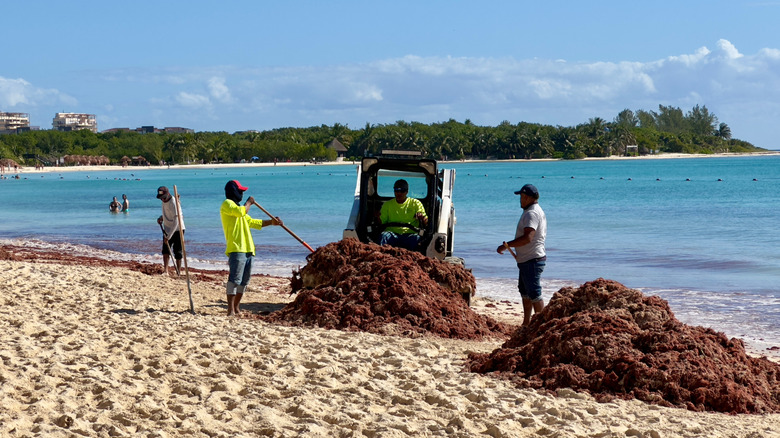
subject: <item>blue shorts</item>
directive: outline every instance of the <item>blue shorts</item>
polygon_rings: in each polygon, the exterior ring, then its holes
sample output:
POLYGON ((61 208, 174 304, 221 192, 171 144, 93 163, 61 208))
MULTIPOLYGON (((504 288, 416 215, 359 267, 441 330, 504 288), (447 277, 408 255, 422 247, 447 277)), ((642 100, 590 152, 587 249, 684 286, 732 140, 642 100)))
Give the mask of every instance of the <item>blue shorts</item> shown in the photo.
POLYGON ((541 275, 546 265, 546 256, 541 259, 535 259, 525 262, 517 264, 519 270, 518 289, 521 296, 534 302, 542 300, 541 275))
POLYGON ((422 236, 413 233, 409 234, 399 234, 389 231, 385 231, 381 233, 379 245, 387 245, 404 248, 412 251, 416 250, 418 244, 422 236))
POLYGON ((229 274, 228 281, 238 285, 245 286, 249 283, 251 276, 253 257, 252 253, 243 253, 238 252, 229 254, 229 274))

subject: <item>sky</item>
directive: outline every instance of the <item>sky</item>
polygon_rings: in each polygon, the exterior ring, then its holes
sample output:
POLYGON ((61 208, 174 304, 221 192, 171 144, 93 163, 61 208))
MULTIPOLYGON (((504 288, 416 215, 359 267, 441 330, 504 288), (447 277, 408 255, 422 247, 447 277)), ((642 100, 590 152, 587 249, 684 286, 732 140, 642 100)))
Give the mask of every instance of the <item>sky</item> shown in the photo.
POLYGON ((342 124, 354 129, 400 121, 430 123, 452 120, 493 127, 504 121, 575 126, 597 116, 611 122, 623 109, 657 111, 659 105, 678 107, 687 113, 696 105, 703 106, 732 129, 732 136, 768 149, 780 149, 777 127, 780 117, 780 1, 662 0, 651 2, 613 1, 508 0, 492 1, 386 0, 184 1, 167 0, 122 2, 86 0, 70 3, 43 0, 6 2, 0 10, 0 35, 5 50, 0 58, 0 111, 29 113, 32 125, 49 130, 55 112, 95 113, 99 130, 145 126, 190 128, 199 131, 237 131, 342 124))

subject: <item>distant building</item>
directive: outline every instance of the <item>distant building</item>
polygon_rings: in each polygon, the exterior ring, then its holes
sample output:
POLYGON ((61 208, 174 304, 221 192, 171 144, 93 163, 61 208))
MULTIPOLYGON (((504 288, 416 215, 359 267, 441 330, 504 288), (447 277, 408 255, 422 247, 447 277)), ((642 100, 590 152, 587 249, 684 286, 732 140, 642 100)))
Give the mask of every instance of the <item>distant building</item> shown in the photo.
POLYGON ((156 134, 165 133, 169 134, 174 133, 194 133, 194 129, 179 127, 167 127, 160 129, 153 126, 142 126, 132 130, 128 128, 113 128, 102 131, 103 133, 120 132, 136 132, 142 134, 156 134))
POLYGON ((150 133, 164 133, 168 134, 177 133, 194 133, 194 129, 179 127, 167 127, 160 129, 156 128, 153 126, 143 126, 136 129, 136 132, 147 134, 150 133))
POLYGON ((92 132, 97 133, 97 125, 96 116, 93 114, 71 113, 56 113, 52 123, 53 129, 59 131, 89 130, 92 132))
POLYGON ((335 138, 325 145, 327 148, 336 151, 337 155, 337 161, 343 161, 346 156, 347 148, 337 139, 335 138))
POLYGON ((177 127, 166 127, 162 130, 166 133, 194 133, 194 130, 189 128, 177 127))
POLYGON ((24 113, 0 112, 0 132, 5 133, 15 133, 30 130, 29 113, 24 113))

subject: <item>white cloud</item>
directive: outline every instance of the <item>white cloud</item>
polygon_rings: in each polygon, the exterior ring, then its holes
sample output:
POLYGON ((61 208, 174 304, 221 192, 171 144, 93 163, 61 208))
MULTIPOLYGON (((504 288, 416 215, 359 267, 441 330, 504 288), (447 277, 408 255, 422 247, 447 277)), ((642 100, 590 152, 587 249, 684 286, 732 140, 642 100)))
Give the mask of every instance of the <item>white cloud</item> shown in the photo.
POLYGON ((219 77, 213 77, 208 80, 208 88, 211 96, 218 101, 226 103, 231 101, 232 99, 230 91, 225 84, 225 78, 219 77))
POLYGON ((0 77, 0 102, 5 106, 15 107, 16 105, 30 103, 27 94, 28 91, 31 87, 30 83, 22 79, 9 79, 0 77))
MULTIPOLYGON (((611 119, 624 108, 656 110, 659 104, 677 106, 687 111, 694 105, 705 105, 723 121, 729 123, 737 138, 754 138, 758 145, 772 147, 773 133, 739 132, 739 126, 755 126, 755 121, 764 119, 770 127, 780 115, 780 50, 768 48, 753 54, 743 54, 728 40, 718 40, 713 51, 703 46, 688 54, 678 54, 652 62, 603 62, 581 63, 541 59, 420 57, 414 56, 383 60, 372 63, 320 68, 289 68, 281 70, 257 70, 250 73, 255 84, 262 84, 262 101, 269 116, 278 108, 274 102, 282 100, 285 109, 305 108, 311 119, 289 119, 277 125, 301 125, 327 123, 321 117, 340 117, 332 120, 359 126, 363 123, 389 123, 400 119, 433 122, 454 118, 460 120, 471 119, 477 123, 496 124, 503 120, 561 124, 576 124, 595 116, 611 119)), ((256 89, 248 89, 247 93, 257 97, 256 89)), ((245 95, 244 90, 236 89, 235 95, 245 95)), ((273 117, 286 117, 284 111, 273 117)), ((248 72, 233 72, 239 76, 248 72)))
POLYGON ((739 59, 745 55, 740 54, 734 45, 730 42, 721 38, 716 44, 720 52, 724 54, 727 59, 739 59))
MULTIPOLYGON (((338 122, 355 127, 370 123, 391 123, 401 120, 429 123, 453 119, 494 126, 504 120, 575 126, 595 116, 610 120, 624 109, 657 110, 658 104, 678 106, 686 111, 696 104, 705 105, 730 127, 734 135, 767 147, 774 138, 771 128, 780 116, 780 48, 765 48, 753 53, 741 53, 731 42, 722 39, 715 42, 712 49, 702 47, 649 62, 575 62, 557 59, 531 59, 404 56, 364 63, 316 66, 244 67, 228 66, 111 71, 109 82, 104 75, 78 96, 84 102, 92 88, 103 90, 91 97, 94 108, 112 108, 111 115, 124 125, 186 126, 198 130, 269 129, 282 126, 316 126, 338 122), (754 129, 759 123, 767 126, 761 133, 754 129), (105 89, 116 90, 106 96, 105 89)), ((0 78, 0 105, 28 112, 24 107, 53 102, 59 107, 66 94, 34 87, 25 80, 0 78)))
MULTIPOLYGON (((174 100, 186 110, 208 108, 203 120, 188 123, 198 129, 198 123, 209 124, 220 114, 220 124, 232 119, 242 129, 261 129, 282 126, 308 126, 338 122, 360 127, 365 123, 391 123, 398 120, 436 122, 451 118, 485 124, 497 124, 504 120, 537 122, 558 125, 577 124, 596 116, 611 120, 622 108, 656 110, 659 104, 678 106, 687 111, 695 104, 704 105, 730 125, 738 139, 740 119, 749 116, 732 108, 756 107, 749 117, 761 117, 761 108, 769 108, 776 113, 780 96, 780 50, 768 48, 751 55, 741 53, 728 40, 718 40, 713 51, 706 47, 648 62, 571 62, 548 59, 472 58, 406 56, 367 63, 326 66, 295 66, 268 68, 219 67, 206 71, 179 72, 178 77, 187 78, 174 100), (251 125, 260 120, 267 126, 251 125)), ((181 113, 180 118, 193 117, 192 113, 181 113)), ((232 129, 227 126, 210 129, 232 129)))
POLYGON ((765 48, 760 50, 759 53, 759 57, 767 58, 769 59, 776 60, 780 60, 780 49, 773 49, 765 48))
POLYGON ((528 82, 528 84, 538 98, 543 99, 551 99, 557 97, 564 97, 571 92, 571 84, 565 81, 545 79, 535 79, 528 82))
POLYGON ((176 95, 175 100, 181 105, 188 108, 193 109, 197 109, 209 106, 210 102, 209 97, 193 93, 181 92, 176 95))
POLYGON ((672 63, 679 62, 685 65, 689 66, 697 64, 707 57, 711 52, 710 50, 705 47, 701 47, 693 54, 687 54, 675 56, 671 56, 667 59, 672 63))
POLYGON ((352 100, 359 102, 378 102, 383 100, 382 90, 374 85, 368 84, 363 84, 357 83, 352 85, 352 100))
POLYGON ((31 83, 23 79, 11 79, 0 76, 0 106, 4 109, 9 108, 17 108, 23 112, 27 112, 24 107, 29 106, 37 106, 47 103, 55 102, 67 105, 76 105, 76 99, 53 89, 45 89, 33 86, 31 83))

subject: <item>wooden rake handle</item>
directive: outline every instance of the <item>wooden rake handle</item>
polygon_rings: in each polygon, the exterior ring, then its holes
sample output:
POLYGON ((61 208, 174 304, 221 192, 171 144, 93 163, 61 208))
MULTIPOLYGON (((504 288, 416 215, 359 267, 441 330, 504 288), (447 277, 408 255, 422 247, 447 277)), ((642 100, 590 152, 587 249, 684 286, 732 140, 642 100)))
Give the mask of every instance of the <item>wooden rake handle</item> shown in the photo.
MULTIPOLYGON (((315 252, 315 250, 292 231, 289 228, 282 224, 280 224, 281 227, 297 240, 304 246, 312 252, 315 252)), ((253 204, 259 208, 265 213, 272 219, 275 220, 276 218, 259 204, 253 201, 253 204)))
POLYGON ((508 242, 503 242, 504 244, 504 246, 514 258, 516 258, 516 254, 512 249, 507 243, 508 242))

